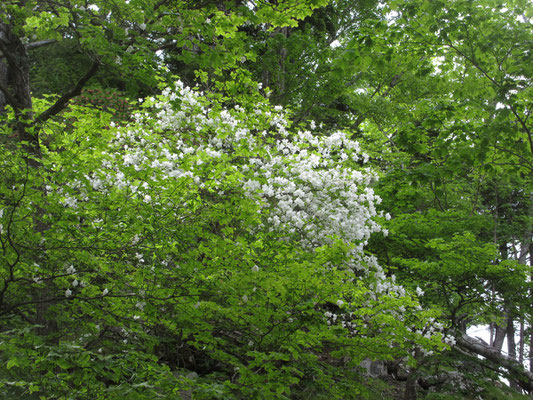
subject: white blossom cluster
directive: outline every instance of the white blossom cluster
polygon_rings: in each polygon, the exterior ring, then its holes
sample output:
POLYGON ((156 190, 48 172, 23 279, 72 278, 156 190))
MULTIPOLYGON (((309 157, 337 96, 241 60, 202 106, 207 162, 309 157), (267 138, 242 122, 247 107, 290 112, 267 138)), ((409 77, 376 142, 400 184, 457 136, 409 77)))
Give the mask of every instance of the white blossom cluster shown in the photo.
MULTIPOLYGON (((174 88, 165 90, 160 97, 144 100, 141 106, 148 110, 134 115, 135 123, 125 127, 110 126, 114 135, 107 152, 101 155, 101 166, 61 187, 50 188, 50 192, 60 196, 60 201, 65 207, 76 209, 85 202, 89 202, 91 193, 98 192, 104 194, 117 189, 143 203, 156 207, 166 207, 161 198, 187 207, 187 193, 195 193, 206 188, 222 197, 230 187, 223 181, 228 174, 237 176, 244 194, 255 201, 260 211, 261 223, 249 229, 274 231, 308 248, 313 249, 339 239, 352 246, 351 259, 343 267, 363 272, 375 282, 374 297, 394 292, 397 297, 405 296, 405 290, 385 275, 374 257, 365 255, 364 248, 372 233, 384 231, 374 219, 379 216, 389 218, 375 210, 380 200, 371 187, 377 176, 368 168, 363 168, 368 157, 362 153, 358 143, 342 132, 316 135, 307 130, 293 131, 286 115, 281 107, 272 107, 265 102, 246 107, 238 105, 224 109, 200 92, 187 87, 178 81, 174 88), (218 175, 212 173, 219 164, 223 166, 218 175), (173 192, 171 196, 161 196, 167 189, 173 192)), ((131 240, 137 242, 143 238, 137 236, 131 240)), ((95 219, 93 226, 99 226, 95 219)))
POLYGON ((170 179, 185 179, 187 184, 201 189, 209 185, 218 190, 219 195, 224 196, 224 188, 218 186, 216 179, 208 182, 201 175, 202 164, 220 161, 243 149, 250 155, 245 159, 241 156, 232 160, 234 170, 241 175, 242 186, 249 197, 255 199, 261 208, 262 225, 253 228, 280 232, 287 235, 287 240, 296 240, 306 247, 315 248, 339 239, 354 246, 351 252, 352 260, 345 266, 355 270, 376 271, 377 293, 395 291, 402 295, 403 289, 386 278, 374 257, 364 256, 364 248, 372 233, 384 231, 374 219, 378 215, 391 218, 377 212, 376 206, 381 200, 374 192, 370 185, 378 178, 370 169, 362 167, 369 157, 361 151, 358 142, 348 138, 345 133, 338 131, 327 136, 314 134, 307 130, 291 133, 290 124, 282 108, 258 103, 252 111, 237 105, 230 109, 214 107, 203 94, 185 86, 179 80, 173 89, 166 89, 159 99, 150 98, 143 104, 151 110, 135 116, 137 125, 117 131, 116 146, 122 150, 109 155, 113 162, 109 163, 105 177, 87 177, 94 189, 104 187, 106 182, 111 187, 128 187, 146 202, 153 202, 149 182, 133 184, 129 181, 126 166, 137 171, 145 171, 152 181, 170 179))
MULTIPOLYGON (((308 131, 300 131, 295 134, 289 133, 289 124, 280 106, 272 110, 268 105, 258 104, 253 112, 236 105, 233 109, 216 110, 210 107, 203 95, 178 82, 174 90, 166 90, 163 94, 163 101, 150 100, 156 110, 156 128, 161 131, 174 133, 172 150, 160 142, 158 149, 149 146, 141 131, 128 131, 126 135, 142 144, 142 148, 125 147, 124 164, 139 168, 142 164, 160 169, 167 177, 178 178, 187 175, 192 178, 196 177, 193 162, 186 162, 187 158, 194 157, 197 165, 244 147, 253 155, 244 161, 239 161, 234 165, 243 175, 243 186, 247 194, 258 201, 262 208, 263 224, 260 228, 285 232, 289 235, 297 235, 299 242, 308 247, 317 247, 331 242, 333 236, 355 245, 354 256, 360 256, 371 234, 381 230, 380 226, 372 219, 377 216, 376 206, 380 201, 370 186, 377 176, 368 169, 361 170, 360 164, 366 162, 367 156, 361 153, 358 142, 349 139, 343 132, 335 132, 328 136, 317 136, 308 131), (183 133, 195 133, 202 139, 189 143, 183 133)), ((137 116, 137 121, 142 124, 153 116, 148 113, 137 116)), ((202 187, 203 182, 196 178, 195 183, 202 187)))
MULTIPOLYGON (((413 306, 382 309, 377 313, 381 314, 386 313, 398 321, 403 321, 408 331, 419 341, 421 340, 431 344, 427 344, 427 347, 420 342, 415 346, 422 356, 430 356, 434 353, 434 349, 440 346, 433 340, 437 337, 439 342, 448 346, 452 347, 456 344, 454 336, 450 334, 446 334, 444 325, 432 317, 425 318, 423 327, 411 325, 406 321, 406 313, 408 313, 416 315, 417 310, 421 310, 420 305, 413 306)), ((361 315, 347 310, 351 309, 349 303, 346 310, 343 308, 344 302, 340 299, 337 303, 340 309, 333 311, 325 311, 323 315, 325 321, 329 327, 341 327, 346 330, 347 335, 355 337, 366 337, 373 338, 375 332, 367 331, 367 327, 373 325, 371 314, 367 315, 361 315)), ((399 338, 405 340, 405 333, 401 332, 396 332, 399 338)), ((373 304, 367 303, 366 306, 372 310, 373 304)), ((415 357, 416 351, 412 351, 411 356, 415 357)), ((376 295, 370 296, 376 299, 376 295)))
MULTIPOLYGON (((328 136, 317 136, 308 131, 300 131, 295 134, 289 133, 289 123, 280 107, 273 109, 266 104, 258 104, 252 113, 237 105, 231 109, 215 109, 201 93, 188 88, 179 81, 173 90, 167 89, 159 99, 149 98, 144 104, 152 110, 135 116, 137 124, 118 130, 111 151, 103 156, 102 168, 84 176, 85 182, 77 180, 70 184, 70 192, 60 187, 62 205, 75 209, 81 201, 88 201, 88 191, 106 192, 112 188, 128 190, 144 202, 158 205, 153 190, 154 182, 161 191, 161 183, 168 179, 181 180, 202 190, 207 184, 217 188, 216 180, 207 182, 199 171, 202 165, 229 156, 236 150, 245 148, 251 156, 247 159, 235 160, 234 169, 242 175, 242 185, 249 196, 256 199, 262 208, 263 224, 259 229, 283 232, 305 246, 313 248, 330 243, 333 237, 356 246, 353 252, 356 262, 351 266, 359 269, 364 247, 372 233, 381 231, 380 226, 372 219, 377 216, 376 206, 380 201, 370 186, 377 177, 368 169, 361 170, 360 164, 364 163, 368 156, 361 154, 358 142, 349 139, 343 132, 335 132, 328 136)), ((219 187, 219 194, 224 195, 224 189, 219 187)))
POLYGON ((368 170, 362 172, 354 167, 361 159, 357 142, 349 140, 343 132, 336 132, 328 137, 321 138, 313 135, 308 131, 304 131, 291 138, 286 137, 278 141, 271 150, 272 157, 254 160, 256 168, 253 176, 243 183, 249 195, 259 194, 263 201, 263 207, 269 209, 265 223, 271 230, 283 229, 290 234, 297 234, 304 246, 315 247, 329 243, 333 237, 358 245, 354 253, 361 254, 371 234, 382 229, 373 219, 377 214, 375 206, 380 200, 369 186, 376 176, 368 170))

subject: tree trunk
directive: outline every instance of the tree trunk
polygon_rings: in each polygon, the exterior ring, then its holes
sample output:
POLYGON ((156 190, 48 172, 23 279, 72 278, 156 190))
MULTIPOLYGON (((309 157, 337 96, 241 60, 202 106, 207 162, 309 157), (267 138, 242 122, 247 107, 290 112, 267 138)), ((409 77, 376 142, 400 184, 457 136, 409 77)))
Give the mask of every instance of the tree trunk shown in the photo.
POLYGON ((5 95, 3 91, 1 89, 2 87, 7 88, 8 85, 7 80, 7 65, 0 60, 0 115, 4 114, 6 103, 7 105, 7 100, 5 95))
MULTIPOLYGON (((518 359, 517 358, 516 353, 515 332, 514 323, 513 317, 509 314, 507 321, 506 333, 507 339, 508 357, 514 360, 518 359)), ((520 392, 520 388, 516 380, 510 379, 510 387, 520 392)))
POLYGON ((492 346, 495 349, 499 352, 501 352, 505 338, 506 334, 506 328, 500 326, 496 324, 494 324, 495 332, 495 337, 492 346))
POLYGON ((518 359, 519 363, 523 364, 524 360, 525 342, 525 327, 523 313, 520 319, 519 342, 519 350, 518 359))
POLYGON ((31 123, 33 119, 31 90, 30 81, 30 61, 27 50, 25 46, 17 35, 13 33, 11 26, 4 23, 0 23, 0 49, 7 62, 4 67, 7 82, 3 82, 0 75, 0 89, 3 93, 5 103, 11 106, 15 113, 15 122, 13 127, 19 139, 27 143, 26 147, 29 153, 39 157, 40 153, 38 134, 31 129, 31 123))
MULTIPOLYGON (((20 141, 24 142, 24 147, 28 155, 27 160, 29 166, 38 169, 41 165, 40 160, 41 156, 37 129, 33 126, 33 119, 32 102, 30 80, 30 60, 26 47, 8 24, 0 23, 0 48, 7 63, 1 68, 5 73, 5 81, 0 70, 0 89, 5 100, 5 104, 11 106, 15 114, 15 118, 11 126, 16 136, 20 141)), ((45 287, 36 294, 35 298, 38 302, 35 312, 35 319, 39 327, 37 331, 41 334, 47 335, 57 330, 57 322, 47 316, 51 304, 45 301, 51 297, 51 288, 45 287)), ((33 218, 33 229, 38 232, 42 232, 50 227, 43 222, 44 209, 35 206, 33 218)), ((39 186, 35 190, 43 190, 39 186)))
POLYGON ((507 324, 506 331, 507 341, 508 353, 509 357, 510 357, 515 360, 517 359, 516 355, 516 351, 515 334, 514 322, 513 318, 509 315, 507 319, 507 324))
MULTIPOLYGON (((409 369, 409 370, 406 382, 403 400, 416 400, 417 396, 416 390, 418 377, 418 367, 413 367, 409 369)), ((420 350, 417 348, 414 355, 415 360, 420 360, 420 350)))
POLYGON ((411 372, 407 378, 405 388, 403 400, 416 400, 417 396, 416 391, 416 381, 417 381, 416 377, 415 372, 411 372))

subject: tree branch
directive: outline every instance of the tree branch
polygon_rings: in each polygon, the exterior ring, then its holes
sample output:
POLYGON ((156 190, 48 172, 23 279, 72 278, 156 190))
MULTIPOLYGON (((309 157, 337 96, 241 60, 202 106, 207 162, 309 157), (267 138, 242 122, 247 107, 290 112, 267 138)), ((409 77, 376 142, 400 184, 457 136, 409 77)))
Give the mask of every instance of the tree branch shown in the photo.
POLYGON ((65 108, 67 103, 73 98, 81 94, 82 89, 90 78, 96 73, 100 66, 99 61, 95 60, 91 67, 87 72, 78 82, 75 87, 66 93, 61 96, 54 104, 35 118, 33 124, 37 124, 42 123, 46 121, 53 116, 57 114, 65 108))
POLYGON ((32 50, 41 47, 51 44, 55 43, 58 41, 54 39, 47 39, 49 40, 44 40, 36 42, 30 43, 29 43, 25 45, 27 50, 32 50))
POLYGON ((524 120, 520 117, 518 113, 513 106, 509 105, 510 110, 517 119, 522 127, 528 138, 531 153, 532 153, 533 156, 533 139, 532 134, 530 130, 527 126, 524 120))
POLYGON ((524 368, 519 362, 501 353, 496 349, 487 345, 478 339, 472 338, 465 334, 456 338, 458 346, 469 351, 482 356, 486 359, 508 370, 509 372, 521 387, 525 390, 529 392, 533 391, 533 373, 524 368))

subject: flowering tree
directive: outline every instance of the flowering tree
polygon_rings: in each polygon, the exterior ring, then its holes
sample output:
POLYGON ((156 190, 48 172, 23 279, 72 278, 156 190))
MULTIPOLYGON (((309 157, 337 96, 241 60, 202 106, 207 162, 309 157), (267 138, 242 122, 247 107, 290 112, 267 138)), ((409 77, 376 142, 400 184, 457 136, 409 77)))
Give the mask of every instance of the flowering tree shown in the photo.
POLYGON ((429 326, 431 313, 422 310, 415 299, 383 272, 374 259, 363 252, 370 234, 381 231, 377 219, 387 217, 376 210, 379 199, 370 188, 375 176, 364 166, 366 155, 342 131, 318 138, 302 127, 293 127, 283 110, 255 101, 227 108, 224 102, 178 84, 158 97, 143 101, 130 126, 115 126, 108 114, 75 106, 59 121, 44 127, 40 168, 31 168, 27 150, 6 140, 12 129, 2 124, 2 170, 6 184, 1 187, 0 241, 2 246, 0 313, 3 319, 0 344, 2 361, 7 367, 0 381, 2 396, 85 398, 166 397, 190 390, 196 398, 286 398, 289 394, 306 396, 324 393, 347 399, 358 391, 347 366, 357 367, 364 359, 409 358, 414 348, 426 351, 443 348, 442 335, 429 326))

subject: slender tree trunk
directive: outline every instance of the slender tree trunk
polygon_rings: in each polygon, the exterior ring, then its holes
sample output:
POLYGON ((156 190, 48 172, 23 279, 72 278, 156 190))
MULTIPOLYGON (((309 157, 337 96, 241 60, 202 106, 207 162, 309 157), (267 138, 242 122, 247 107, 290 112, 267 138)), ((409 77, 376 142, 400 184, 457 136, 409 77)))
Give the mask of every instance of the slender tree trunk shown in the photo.
MULTIPOLYGON (((280 50, 279 69, 279 80, 278 85, 280 98, 284 95, 285 91, 286 71, 286 64, 287 50, 284 45, 280 50)), ((281 33, 287 38, 289 34, 289 29, 290 28, 286 27, 281 28, 281 33)))
MULTIPOLYGON (((529 320, 529 369, 532 373, 533 371, 533 321, 529 320)), ((528 245, 529 251, 529 264, 532 268, 533 266, 533 242, 528 245)), ((531 289, 530 295, 530 299, 533 300, 533 289, 531 289)), ((532 273, 529 279, 533 282, 533 273, 532 273)), ((530 203, 530 214, 532 214, 531 210, 532 210, 533 207, 530 203)))
POLYGON ((522 365, 524 362, 525 340, 525 328, 524 319, 523 315, 521 315, 520 320, 519 342, 519 349, 518 360, 522 365))
POLYGON ((505 328, 505 335, 507 338, 507 354, 511 359, 516 360, 516 344, 515 335, 514 318, 513 314, 510 309, 510 306, 508 306, 505 314, 506 314, 507 318, 505 328))
MULTIPOLYGON (((497 324, 495 322, 491 322, 491 341, 490 345, 494 348, 499 352, 501 352, 503 344, 505 337, 505 329, 501 327, 497 324)), ((498 189, 496 185, 495 189, 496 199, 496 203, 494 211, 494 218, 493 241, 494 245, 498 245, 498 235, 499 213, 499 200, 498 189)), ((494 300, 495 292, 494 285, 492 285, 492 297, 494 300)), ((498 263, 498 259, 494 259, 494 264, 498 263)))
MULTIPOLYGON (((506 335, 508 338, 508 349, 510 345, 509 342, 509 337, 508 333, 511 328, 513 329, 513 335, 512 339, 513 345, 513 352, 516 354, 514 347, 514 328, 512 325, 512 319, 509 305, 505 303, 505 326, 495 325, 496 330, 495 337, 493 345, 494 348, 501 352, 506 335), (510 324, 510 318, 511 320, 511 327, 510 324)), ((508 250, 507 245, 508 244, 504 243, 499 246, 501 260, 507 259, 508 255, 508 250)), ((499 201, 496 208, 496 213, 498 213, 499 201)), ((497 239, 495 231, 495 242, 497 239)))
MULTIPOLYGON (((529 231, 526 237, 526 241, 523 245, 525 249, 527 246, 527 251, 524 255, 524 262, 526 265, 528 256, 529 254, 529 263, 530 267, 533 267, 533 195, 530 194, 529 198, 528 211, 529 224, 528 231, 529 231)), ((533 371, 533 321, 530 321, 529 326, 530 344, 529 349, 529 353, 530 371, 533 371)), ((533 283, 533 274, 532 272, 530 279, 533 283)), ((533 288, 530 295, 533 300, 533 288)))
MULTIPOLYGON (((515 360, 517 359, 516 348, 515 335, 514 320, 510 312, 508 314, 506 331, 507 341, 507 349, 509 358, 515 360)), ((514 389, 520 391, 520 388, 517 381, 510 379, 510 386, 514 389)))
POLYGON ((500 326, 496 324, 494 324, 495 330, 495 337, 492 346, 495 349, 499 352, 503 351, 502 350, 506 334, 506 328, 500 326))

